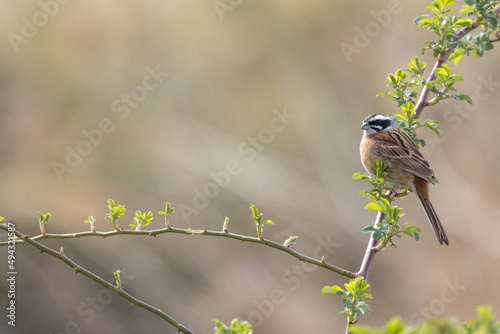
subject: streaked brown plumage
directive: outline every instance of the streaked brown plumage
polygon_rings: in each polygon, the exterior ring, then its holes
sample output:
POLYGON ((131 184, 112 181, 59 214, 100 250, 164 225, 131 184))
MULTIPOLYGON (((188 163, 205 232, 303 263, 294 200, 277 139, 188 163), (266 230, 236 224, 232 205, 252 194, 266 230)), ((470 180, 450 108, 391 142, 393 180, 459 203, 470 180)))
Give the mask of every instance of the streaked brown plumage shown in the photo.
POLYGON ((380 159, 387 164, 387 170, 388 174, 386 180, 395 184, 398 189, 410 189, 416 193, 439 242, 449 245, 448 239, 439 219, 430 200, 429 193, 429 183, 434 184, 438 182, 430 165, 419 151, 417 146, 408 134, 403 130, 390 118, 386 116, 378 114, 373 114, 368 116, 364 119, 362 127, 364 134, 360 146, 361 159, 364 167, 371 175, 374 172, 372 167, 375 162, 380 159))

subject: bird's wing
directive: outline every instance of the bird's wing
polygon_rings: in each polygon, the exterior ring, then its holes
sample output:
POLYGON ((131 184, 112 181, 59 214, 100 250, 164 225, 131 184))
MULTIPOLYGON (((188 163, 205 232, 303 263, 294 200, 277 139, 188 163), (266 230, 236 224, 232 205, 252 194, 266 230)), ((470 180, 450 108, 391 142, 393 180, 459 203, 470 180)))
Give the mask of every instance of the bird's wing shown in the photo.
POLYGON ((400 168, 414 175, 424 179, 434 184, 437 180, 434 175, 434 173, 429 164, 418 150, 417 146, 408 134, 403 129, 396 129, 392 131, 386 131, 377 133, 374 138, 378 143, 377 148, 378 154, 384 157, 400 168))

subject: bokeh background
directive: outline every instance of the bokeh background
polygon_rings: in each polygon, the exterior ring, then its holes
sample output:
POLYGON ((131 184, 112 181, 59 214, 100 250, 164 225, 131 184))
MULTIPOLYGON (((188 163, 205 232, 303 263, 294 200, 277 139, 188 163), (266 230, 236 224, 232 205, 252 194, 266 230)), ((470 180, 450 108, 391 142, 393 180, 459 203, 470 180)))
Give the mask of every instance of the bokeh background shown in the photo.
MULTIPOLYGON (((291 235, 300 236, 294 249, 308 255, 326 255, 328 262, 357 272, 369 237, 360 230, 373 222, 374 213, 363 209, 367 201, 357 194, 368 185, 351 179, 354 172, 363 172, 358 153, 361 120, 370 113, 395 114, 398 110, 394 102, 375 96, 386 89, 386 74, 405 67, 431 34, 412 25, 414 17, 424 14, 427 1, 224 1, 54 1, 4 1, 0 17, 0 213, 23 233, 39 235, 37 212, 51 212, 54 220, 45 228, 53 234, 88 230, 83 221, 93 215, 99 232, 113 229, 105 218, 108 197, 127 207, 127 214, 118 221, 122 228, 131 223, 135 209, 155 213, 151 228, 161 228, 164 220, 156 214, 169 201, 177 211, 171 219, 173 227, 220 230, 225 216, 230 218, 229 230, 239 234, 256 235, 249 207, 252 202, 277 225, 265 228, 265 237, 282 242, 291 235), (238 168, 216 188, 211 177, 236 162, 238 168), (85 132, 94 133, 94 145, 85 144, 85 132), (68 152, 79 149, 85 156, 68 158, 68 152), (204 201, 199 194, 208 191, 212 195, 204 201), (102 127, 107 131, 100 136, 93 130, 102 127)), ((419 242, 403 237, 397 247, 377 255, 369 277, 375 299, 370 303, 375 311, 362 319, 362 324, 381 325, 395 315, 415 324, 431 316, 464 320, 475 316, 476 306, 488 304, 500 310, 498 277, 500 196, 498 135, 500 91, 500 51, 493 49, 480 59, 464 58, 453 71, 467 79, 456 87, 473 98, 474 105, 465 107, 465 102, 449 101, 425 110, 423 117, 440 121, 441 139, 424 128, 418 134, 429 142, 424 151, 441 183, 432 189, 432 199, 450 239, 450 247, 439 246, 414 195, 399 201, 409 222, 424 229, 419 242)), ((67 257, 112 282, 113 271, 121 268, 128 292, 166 312, 197 333, 212 333, 214 317, 228 323, 234 316, 253 322, 255 333, 340 333, 346 320, 336 314, 343 308, 338 297, 320 294, 322 286, 346 283, 346 278, 302 264, 288 255, 259 245, 216 238, 168 234, 154 238, 122 236, 105 239, 45 240, 44 244, 55 249, 64 247, 67 257)), ((177 333, 176 329, 155 316, 112 294, 57 260, 23 244, 16 249, 17 281, 17 327, 9 327, 4 315, 0 323, 1 333, 177 333)), ((0 280, 1 309, 7 308, 7 281, 0 280)), ((7 252, 0 250, 4 275, 7 252)), ((434 60, 427 54, 423 58, 431 69, 434 60)))

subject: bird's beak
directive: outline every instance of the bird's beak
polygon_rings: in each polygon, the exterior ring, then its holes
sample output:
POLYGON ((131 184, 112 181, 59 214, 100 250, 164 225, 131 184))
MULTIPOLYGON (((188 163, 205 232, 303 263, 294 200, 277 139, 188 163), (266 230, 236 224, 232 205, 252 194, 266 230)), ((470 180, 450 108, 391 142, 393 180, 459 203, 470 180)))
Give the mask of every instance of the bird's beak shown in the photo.
POLYGON ((366 123, 363 123, 362 127, 361 128, 362 130, 366 130, 371 127, 366 123))

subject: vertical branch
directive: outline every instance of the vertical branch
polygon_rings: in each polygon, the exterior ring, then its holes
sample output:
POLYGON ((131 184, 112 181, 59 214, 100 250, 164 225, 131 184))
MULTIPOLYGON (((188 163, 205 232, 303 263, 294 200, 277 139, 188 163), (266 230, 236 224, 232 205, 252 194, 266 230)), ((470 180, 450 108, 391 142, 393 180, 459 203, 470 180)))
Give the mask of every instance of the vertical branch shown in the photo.
MULTIPOLYGON (((375 256, 375 248, 379 242, 373 238, 373 233, 372 231, 367 247, 360 269, 356 275, 358 277, 362 277, 366 280, 368 279, 368 275, 375 256)), ((375 227, 385 219, 385 214, 378 212, 374 225, 375 227)))

